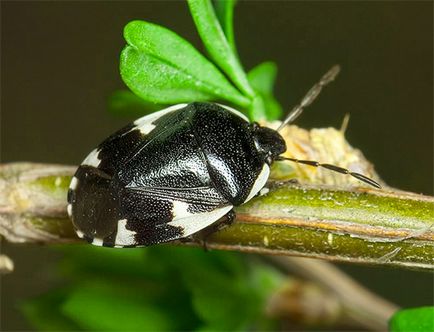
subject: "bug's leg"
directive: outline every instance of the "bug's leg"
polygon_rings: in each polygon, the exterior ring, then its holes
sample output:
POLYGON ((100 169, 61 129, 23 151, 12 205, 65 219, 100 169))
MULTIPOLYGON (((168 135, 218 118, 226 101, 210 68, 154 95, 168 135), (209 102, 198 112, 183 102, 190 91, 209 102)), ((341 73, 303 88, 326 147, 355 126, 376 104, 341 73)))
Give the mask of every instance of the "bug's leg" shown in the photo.
POLYGON ((209 250, 207 246, 207 240, 210 236, 216 232, 221 230, 226 227, 231 225, 235 219, 236 215, 236 214, 233 209, 213 224, 209 226, 197 233, 192 236, 192 239, 200 242, 202 245, 205 251, 209 250))
POLYGON ((218 230, 220 230, 228 226, 232 225, 236 217, 236 214, 234 210, 232 209, 224 216, 220 219, 216 226, 218 227, 218 230))

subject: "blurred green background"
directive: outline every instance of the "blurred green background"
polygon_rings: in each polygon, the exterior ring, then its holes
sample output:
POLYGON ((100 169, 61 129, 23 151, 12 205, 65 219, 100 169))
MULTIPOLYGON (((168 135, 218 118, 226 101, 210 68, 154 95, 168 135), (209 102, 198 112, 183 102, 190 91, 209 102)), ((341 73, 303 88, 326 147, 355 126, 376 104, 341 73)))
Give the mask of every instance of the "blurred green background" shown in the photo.
MULTIPOLYGON (((299 120, 298 125, 308 128, 333 126, 339 127, 345 114, 352 114, 346 136, 352 145, 361 149, 375 165, 378 172, 387 183, 397 188, 433 195, 433 2, 353 2, 241 1, 236 7, 235 30, 239 53, 244 66, 248 69, 265 60, 274 60, 279 66, 275 95, 288 111, 331 65, 339 63, 343 70, 338 78, 299 120)), ((118 72, 118 56, 125 43, 122 36, 122 28, 129 20, 142 19, 170 28, 203 50, 186 5, 182 2, 23 2, 1 1, 1 161, 27 161, 77 164, 105 137, 132 119, 111 116, 106 109, 107 99, 113 91, 124 87, 118 72)), ((1 278, 1 329, 6 330, 30 329, 15 306, 18 300, 43 292, 57 282, 53 274, 53 264, 59 255, 45 247, 2 244, 2 251, 14 259, 17 271, 1 278)), ((433 303, 433 280, 431 274, 369 267, 341 266, 370 288, 402 306, 419 306, 433 303)))

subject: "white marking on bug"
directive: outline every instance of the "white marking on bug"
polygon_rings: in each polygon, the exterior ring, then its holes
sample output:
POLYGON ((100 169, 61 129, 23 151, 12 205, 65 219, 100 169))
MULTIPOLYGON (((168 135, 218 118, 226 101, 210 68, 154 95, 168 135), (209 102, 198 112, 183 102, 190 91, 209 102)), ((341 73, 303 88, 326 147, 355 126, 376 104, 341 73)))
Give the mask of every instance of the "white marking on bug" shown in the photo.
POLYGON ((265 235, 263 238, 263 242, 264 246, 268 247, 269 245, 269 240, 267 236, 265 235))
MULTIPOLYGON (((184 233, 183 237, 189 236, 203 229, 212 224, 221 218, 229 212, 233 207, 232 205, 220 208, 219 208, 209 212, 200 213, 196 214, 190 214, 190 216, 178 219, 177 217, 167 225, 182 228, 184 233)), ((178 208, 181 209, 181 204, 178 208)))
POLYGON ((188 217, 192 215, 192 213, 188 212, 189 203, 186 203, 178 201, 173 201, 173 207, 172 211, 173 215, 173 219, 178 218, 178 219, 188 217))
POLYGON ((94 148, 84 160, 82 163, 82 165, 86 165, 95 167, 96 168, 98 167, 101 161, 98 156, 99 152, 99 150, 94 148))
POLYGON ((138 129, 143 135, 148 135, 156 126, 152 123, 161 117, 162 116, 170 112, 183 108, 184 107, 188 105, 186 104, 177 104, 164 109, 145 116, 140 118, 133 122, 136 127, 130 130, 134 130, 138 129))
POLYGON ((67 212, 69 217, 72 217, 72 206, 73 205, 69 204, 67 206, 67 212))
POLYGON ((249 120, 247 116, 239 111, 231 107, 221 104, 216 104, 235 114, 244 119, 244 120, 249 122, 249 120))
POLYGON ((139 130, 141 134, 146 135, 150 133, 156 126, 150 123, 146 123, 139 126, 138 127, 139 130))
POLYGON ((103 239, 98 238, 94 238, 92 241, 92 244, 98 246, 102 246, 103 244, 103 239))
POLYGON ((78 183, 78 179, 74 176, 73 178, 72 176, 71 182, 69 188, 72 190, 76 190, 78 183))
POLYGON ((327 237, 327 241, 330 246, 334 245, 333 244, 333 234, 331 233, 329 233, 327 237))
POLYGON ((121 246, 120 247, 129 245, 133 245, 136 243, 135 238, 136 232, 128 230, 126 226, 128 220, 126 219, 122 219, 118 221, 118 223, 117 232, 115 242, 115 246, 117 247, 121 246))
POLYGON ((267 181, 270 173, 270 169, 268 165, 264 164, 263 168, 261 171, 252 187, 252 188, 247 198, 244 202, 245 203, 249 201, 252 198, 263 188, 267 181))
POLYGON ((84 233, 79 230, 75 230, 76 233, 79 238, 84 238, 84 233))

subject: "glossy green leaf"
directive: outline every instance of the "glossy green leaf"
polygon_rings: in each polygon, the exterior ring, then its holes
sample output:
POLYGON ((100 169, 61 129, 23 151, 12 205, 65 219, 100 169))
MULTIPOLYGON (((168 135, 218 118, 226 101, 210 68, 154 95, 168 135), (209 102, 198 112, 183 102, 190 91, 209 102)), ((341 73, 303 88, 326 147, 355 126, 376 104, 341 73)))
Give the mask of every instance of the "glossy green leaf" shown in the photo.
POLYGON ((136 95, 130 91, 126 90, 118 90, 113 93, 108 99, 108 111, 112 114, 116 116, 124 116, 139 117, 153 112, 162 109, 166 107, 166 105, 157 104, 146 101, 136 95))
MULTIPOLYGON (((271 62, 263 62, 249 71, 248 75, 248 79, 251 85, 254 89, 261 97, 263 104, 265 116, 267 120, 273 120, 280 119, 283 113, 281 105, 278 102, 273 95, 273 90, 276 77, 277 73, 277 67, 275 63, 271 62)), ((253 112, 258 113, 258 108, 253 112)))
POLYGON ((233 20, 234 12, 234 8, 237 2, 236 0, 217 0, 213 3, 215 4, 215 9, 217 17, 223 30, 228 42, 232 49, 235 54, 237 54, 234 33, 233 20))
POLYGON ((217 18, 210 0, 189 0, 188 2, 192 16, 200 36, 204 44, 212 59, 227 75, 243 93, 251 98, 253 98, 255 94, 248 81, 244 71, 238 59, 226 38, 217 18))
POLYGON ((163 27, 143 21, 132 21, 124 28, 124 36, 128 44, 122 52, 120 62, 120 69, 123 80, 132 91, 146 101, 163 104, 172 104, 181 102, 202 101, 219 99, 228 101, 238 106, 246 106, 251 102, 236 89, 232 85, 216 67, 203 56, 188 42, 173 32, 163 27))
POLYGON ((391 332, 423 332, 434 331, 434 307, 433 306, 429 307, 423 307, 407 309, 401 310, 394 314, 391 319, 389 323, 390 329, 391 332))

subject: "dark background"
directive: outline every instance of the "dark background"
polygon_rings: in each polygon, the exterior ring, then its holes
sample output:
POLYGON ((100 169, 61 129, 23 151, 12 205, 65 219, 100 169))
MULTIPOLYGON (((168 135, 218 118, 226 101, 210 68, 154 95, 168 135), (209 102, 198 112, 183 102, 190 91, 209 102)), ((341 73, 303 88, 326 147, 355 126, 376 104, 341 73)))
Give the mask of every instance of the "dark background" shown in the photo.
MULTIPOLYGON (((240 57, 247 70, 265 60, 275 60, 279 67, 276 95, 286 109, 290 109, 332 64, 339 63, 343 69, 337 81, 333 83, 297 122, 302 127, 339 127, 345 114, 352 114, 346 136, 352 145, 361 149, 376 166, 377 171, 389 185, 418 193, 433 194, 433 2, 398 1, 353 2, 241 1, 236 8, 235 31, 240 57)), ((132 19, 144 19, 170 28, 203 50, 185 2, 25 2, 1 1, 1 162, 26 161, 77 164, 106 136, 131 120, 112 116, 106 110, 106 98, 115 90, 124 87, 118 72, 118 57, 123 46, 122 27, 132 19)), ((29 328, 14 308, 20 299, 39 293, 51 285, 53 279, 52 252, 45 247, 3 244, 2 251, 15 259, 16 272, 1 279, 2 330, 29 328)), ((415 306, 432 303, 433 283, 431 274, 379 268, 342 266, 372 289, 403 306, 415 306)))

